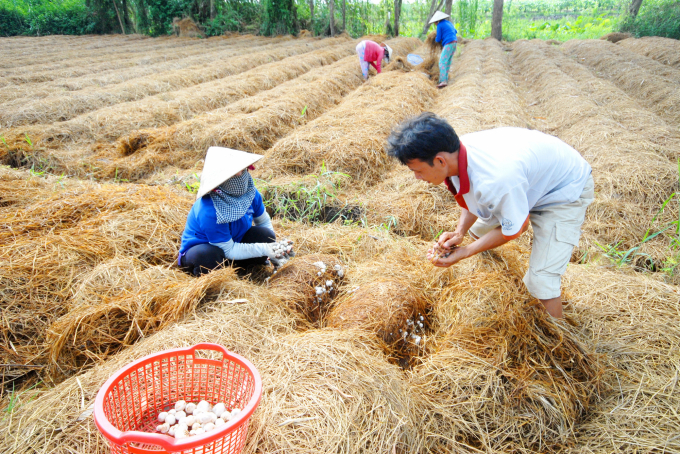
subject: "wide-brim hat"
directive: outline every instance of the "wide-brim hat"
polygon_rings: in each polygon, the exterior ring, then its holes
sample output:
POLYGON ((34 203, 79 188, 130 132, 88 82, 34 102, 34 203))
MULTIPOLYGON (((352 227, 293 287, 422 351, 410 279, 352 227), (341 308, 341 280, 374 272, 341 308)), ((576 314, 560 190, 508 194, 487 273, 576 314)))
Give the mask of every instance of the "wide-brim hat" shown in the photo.
POLYGON ((387 57, 388 63, 393 57, 393 51, 391 47, 386 44, 385 45, 386 50, 387 48, 388 54, 388 59, 387 57))
POLYGON ((440 11, 437 11, 432 17, 428 23, 429 24, 431 24, 450 17, 449 15, 444 13, 440 11))
POLYGON ((201 176, 199 189, 197 195, 197 200, 242 170, 248 167, 263 158, 263 156, 232 149, 220 147, 210 147, 205 158, 204 167, 201 176))

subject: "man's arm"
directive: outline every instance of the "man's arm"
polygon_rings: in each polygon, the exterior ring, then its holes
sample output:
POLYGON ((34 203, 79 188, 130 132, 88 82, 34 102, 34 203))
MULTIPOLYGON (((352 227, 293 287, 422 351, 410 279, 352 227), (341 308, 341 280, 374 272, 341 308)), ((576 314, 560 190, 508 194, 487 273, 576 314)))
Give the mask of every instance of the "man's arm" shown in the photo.
POLYGON ((476 221, 478 217, 474 215, 464 208, 461 208, 461 213, 458 224, 454 232, 445 232, 439 237, 438 242, 439 246, 444 249, 449 249, 461 243, 465 235, 476 221))
POLYGON ((519 232, 511 237, 507 237, 503 235, 502 230, 500 226, 492 230, 475 241, 466 246, 462 247, 454 248, 448 257, 441 257, 432 261, 435 266, 444 267, 448 267, 464 259, 484 251, 498 247, 518 237, 528 229, 529 223, 529 218, 528 216, 519 232))

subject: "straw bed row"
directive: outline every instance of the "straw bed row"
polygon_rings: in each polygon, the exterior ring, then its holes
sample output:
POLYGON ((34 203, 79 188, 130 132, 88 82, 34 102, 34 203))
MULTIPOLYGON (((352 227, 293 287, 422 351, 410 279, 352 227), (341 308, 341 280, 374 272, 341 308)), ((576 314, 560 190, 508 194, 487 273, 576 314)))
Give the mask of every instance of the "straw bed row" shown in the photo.
POLYGON ((660 63, 680 69, 680 42, 674 39, 659 37, 643 37, 639 39, 632 38, 620 41, 618 45, 636 53, 654 59, 660 63))
POLYGON ((246 58, 238 56, 205 65, 196 65, 192 67, 168 72, 122 83, 108 87, 91 87, 65 95, 52 95, 45 99, 32 101, 25 104, 18 100, 6 104, 0 114, 0 125, 6 128, 35 123, 48 123, 67 120, 81 114, 112 105, 136 100, 149 96, 219 79, 246 71, 260 65, 323 47, 327 44, 320 41, 303 42, 296 41, 277 46, 270 50, 265 50, 251 54, 246 58))
POLYGON ((629 96, 610 81, 598 78, 592 72, 582 65, 577 63, 558 49, 547 46, 539 46, 541 51, 566 74, 573 78, 579 83, 579 87, 599 106, 606 109, 601 111, 628 129, 656 144, 654 151, 658 154, 666 157, 672 162, 676 162, 680 154, 680 131, 649 110, 641 107, 638 102, 629 96))
MULTIPOLYGON (((198 40, 184 40, 168 38, 160 38, 123 41, 117 45, 114 41, 107 41, 107 38, 103 38, 100 43, 92 43, 81 46, 65 46, 59 50, 53 47, 37 46, 35 48, 22 50, 16 58, 21 59, 30 58, 29 64, 17 64, 0 66, 11 72, 20 72, 40 71, 44 64, 70 65, 70 59, 82 59, 88 57, 97 62, 102 61, 102 54, 107 54, 111 60, 117 55, 133 51, 163 49, 170 51, 175 48, 181 48, 188 46, 195 45, 198 40)), ((217 41, 219 37, 212 40, 217 41)))
POLYGON ((644 106, 650 109, 673 124, 680 124, 680 89, 677 77, 669 79, 666 74, 670 70, 680 75, 680 70, 673 69, 647 59, 655 64, 655 69, 650 70, 639 65, 640 57, 629 51, 622 57, 612 50, 626 51, 610 43, 597 40, 587 40, 581 41, 573 40, 560 47, 568 54, 577 59, 578 62, 586 65, 613 82, 624 91, 636 99, 644 106))
POLYGON ((166 50, 133 54, 128 58, 116 61, 115 66, 111 64, 111 56, 99 64, 78 64, 72 68, 60 68, 53 70, 29 73, 28 75, 8 76, 4 80, 10 80, 13 85, 0 89, 0 102, 6 102, 16 99, 42 98, 55 93, 80 90, 89 86, 105 86, 124 82, 131 79, 188 67, 238 55, 246 49, 251 52, 266 49, 265 45, 277 43, 275 39, 269 40, 236 40, 227 45, 216 46, 212 48, 200 47, 183 48, 179 51, 174 51, 169 55, 166 50))
MULTIPOLYGON (((588 211, 584 229, 587 233, 586 239, 590 243, 615 244, 622 240, 621 247, 627 249, 637 245, 642 238, 652 218, 665 200, 677 189, 677 167, 654 151, 656 146, 645 137, 624 127, 593 101, 590 94, 581 90, 578 82, 561 71, 555 64, 540 53, 541 44, 517 42, 513 52, 515 68, 521 77, 538 117, 547 118, 546 123, 536 122, 537 126, 547 132, 557 136, 578 150, 593 167, 593 176, 595 181, 596 199, 588 211), (630 175, 636 174, 643 167, 646 173, 655 177, 630 179, 630 175)), ((656 260, 663 258, 667 241, 660 235, 654 248, 647 244, 656 260)), ((672 217, 676 211, 669 206, 666 216, 672 217)))
MULTIPOLYGON (((318 173, 323 165, 330 170, 351 174, 358 185, 371 184, 370 180, 381 174, 393 164, 384 153, 384 141, 393 126, 408 116, 421 112, 434 97, 436 91, 425 75, 418 73, 387 72, 376 77, 345 98, 341 104, 277 142, 266 154, 264 166, 271 170, 272 175, 286 173, 298 174, 318 173)), ((415 48, 419 40, 405 38, 393 43, 396 54, 407 53, 415 48)))
MULTIPOLYGON (((176 168, 191 168, 209 146, 222 146, 261 154, 278 139, 301 125, 312 120, 337 103, 361 83, 361 74, 356 64, 356 57, 351 56, 329 66, 316 69, 272 89, 231 104, 225 108, 213 111, 170 127, 135 132, 119 140, 119 149, 127 156, 111 163, 128 178, 138 178, 152 171, 168 166, 176 168), (133 143, 142 146, 139 150, 132 148, 133 143)), ((330 52, 334 56, 340 56, 341 52, 330 52)), ((300 68, 299 60, 293 68, 300 68)))

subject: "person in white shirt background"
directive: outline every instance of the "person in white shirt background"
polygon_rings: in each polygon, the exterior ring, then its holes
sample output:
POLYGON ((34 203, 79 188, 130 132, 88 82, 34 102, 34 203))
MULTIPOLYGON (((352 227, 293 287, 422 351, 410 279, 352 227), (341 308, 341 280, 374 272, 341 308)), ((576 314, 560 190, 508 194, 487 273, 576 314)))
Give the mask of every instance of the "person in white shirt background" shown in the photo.
POLYGON ((574 246, 578 245, 586 210, 594 198, 594 189, 590 166, 575 149, 558 139, 535 130, 505 127, 458 136, 446 121, 432 113, 426 112, 399 125, 388 138, 387 152, 414 171, 415 177, 435 185, 445 183, 461 207, 460 219, 454 231, 442 233, 435 246, 427 253, 434 266, 448 267, 466 258, 509 242, 522 234, 532 225, 533 239, 529 268, 523 280, 532 295, 541 301, 547 312, 554 317, 562 318, 561 278, 569 262, 574 246), (465 246, 459 246, 468 232, 475 241, 465 246))

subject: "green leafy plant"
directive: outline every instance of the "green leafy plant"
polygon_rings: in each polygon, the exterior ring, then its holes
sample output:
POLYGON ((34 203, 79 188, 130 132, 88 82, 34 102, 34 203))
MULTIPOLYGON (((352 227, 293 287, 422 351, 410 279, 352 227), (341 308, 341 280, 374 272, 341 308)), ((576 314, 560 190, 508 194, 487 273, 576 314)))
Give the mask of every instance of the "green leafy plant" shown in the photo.
POLYGON ((196 181, 190 183, 186 181, 184 183, 185 187, 187 191, 195 195, 198 191, 200 186, 200 179, 196 173, 194 173, 193 176, 194 177, 196 181))
POLYGON ((300 116, 303 117, 304 117, 307 111, 307 107, 306 104, 302 111, 300 116))
POLYGON ((313 224, 324 222, 332 222, 337 219, 348 220, 355 220, 359 215, 360 209, 356 207, 351 207, 346 203, 340 203, 337 199, 337 192, 345 181, 350 179, 349 175, 328 170, 323 162, 320 175, 309 175, 300 180, 280 185, 275 185, 259 180, 255 182, 261 190, 267 208, 276 216, 287 219, 307 222, 313 224))
POLYGON ((25 135, 25 140, 31 148, 33 148, 33 144, 30 138, 26 132, 25 135))
POLYGON ((5 146, 6 147, 9 149, 9 147, 3 135, 0 135, 0 141, 2 141, 2 142, 5 146))

